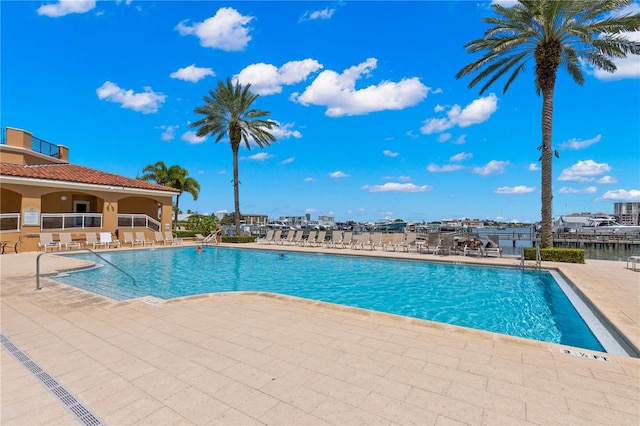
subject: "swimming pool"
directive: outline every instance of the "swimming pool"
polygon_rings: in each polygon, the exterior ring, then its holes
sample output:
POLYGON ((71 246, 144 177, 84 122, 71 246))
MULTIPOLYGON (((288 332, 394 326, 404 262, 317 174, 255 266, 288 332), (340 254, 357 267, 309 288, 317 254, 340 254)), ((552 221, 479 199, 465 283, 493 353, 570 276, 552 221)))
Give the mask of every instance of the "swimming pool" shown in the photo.
MULTIPOLYGON (((117 300, 149 296, 166 299, 197 294, 234 291, 254 291, 278 293, 479 329, 489 331, 601 351, 605 350, 573 306, 550 272, 507 268, 327 254, 288 252, 283 260, 274 251, 214 247, 197 254, 193 247, 186 248, 107 252, 100 255, 136 277, 135 287, 127 276, 108 266, 55 276, 56 280, 117 300)), ((97 257, 89 255, 74 255, 79 258, 95 261, 97 257)))

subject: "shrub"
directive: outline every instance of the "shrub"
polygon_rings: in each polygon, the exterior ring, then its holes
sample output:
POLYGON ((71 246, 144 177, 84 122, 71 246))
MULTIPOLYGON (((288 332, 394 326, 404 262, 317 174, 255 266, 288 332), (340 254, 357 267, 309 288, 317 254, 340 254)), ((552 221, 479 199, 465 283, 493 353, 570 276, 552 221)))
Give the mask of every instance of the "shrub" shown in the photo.
MULTIPOLYGON (((541 260, 547 261, 585 264, 585 250, 583 249, 550 248, 540 248, 541 260)), ((536 260, 536 247, 531 248, 525 248, 524 251, 525 260, 536 260)))
POLYGON ((255 236, 222 236, 221 241, 221 242, 226 243, 251 243, 255 242, 257 237, 255 236))

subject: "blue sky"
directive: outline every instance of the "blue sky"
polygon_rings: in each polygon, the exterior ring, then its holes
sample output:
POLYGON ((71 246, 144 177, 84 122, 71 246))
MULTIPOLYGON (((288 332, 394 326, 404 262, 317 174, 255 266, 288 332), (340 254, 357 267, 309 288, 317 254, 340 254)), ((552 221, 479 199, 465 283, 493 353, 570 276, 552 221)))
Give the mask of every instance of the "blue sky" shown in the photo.
MULTIPOLYGON (((241 213, 266 214, 273 219, 283 215, 333 215, 338 220, 372 221, 387 217, 415 221, 470 217, 532 223, 540 219, 540 180, 539 159, 541 99, 535 94, 532 64, 503 95, 500 82, 482 95, 467 87, 469 79, 455 80, 455 73, 476 58, 463 49, 466 42, 481 37, 486 27, 480 20, 491 13, 490 2, 455 1, 405 2, 203 2, 131 1, 2 1, 1 6, 1 126, 21 128, 49 142, 70 147, 70 162, 135 178, 145 165, 159 161, 183 166, 202 185, 198 201, 185 193, 179 207, 203 213, 233 211, 232 158, 228 140, 198 139, 189 124, 201 118, 192 112, 219 81, 229 77, 252 85, 252 91, 261 95, 254 106, 271 112, 269 118, 278 122, 277 141, 268 147, 239 151, 241 213)), ((576 85, 562 69, 558 76, 554 101, 553 143, 560 155, 553 165, 554 216, 579 211, 612 212, 615 201, 640 201, 640 58, 636 56, 618 62, 618 73, 605 75, 585 67, 585 86, 576 85)), ((640 12, 638 2, 629 11, 640 12)))

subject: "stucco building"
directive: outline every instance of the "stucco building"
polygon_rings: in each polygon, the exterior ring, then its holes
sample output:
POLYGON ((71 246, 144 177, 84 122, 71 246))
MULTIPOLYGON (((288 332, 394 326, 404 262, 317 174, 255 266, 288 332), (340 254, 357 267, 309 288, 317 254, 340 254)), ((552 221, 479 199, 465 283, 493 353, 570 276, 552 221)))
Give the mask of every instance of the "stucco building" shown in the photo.
POLYGON ((19 251, 37 251, 40 233, 53 233, 56 241, 61 233, 70 233, 75 241, 83 241, 86 232, 110 232, 117 236, 120 231, 142 231, 148 239, 153 239, 155 231, 171 230, 172 210, 172 197, 180 192, 175 189, 82 166, 68 163, 69 151, 67 147, 50 143, 35 137, 27 131, 7 127, 2 130, 0 148, 0 238, 11 250, 17 241, 19 251))

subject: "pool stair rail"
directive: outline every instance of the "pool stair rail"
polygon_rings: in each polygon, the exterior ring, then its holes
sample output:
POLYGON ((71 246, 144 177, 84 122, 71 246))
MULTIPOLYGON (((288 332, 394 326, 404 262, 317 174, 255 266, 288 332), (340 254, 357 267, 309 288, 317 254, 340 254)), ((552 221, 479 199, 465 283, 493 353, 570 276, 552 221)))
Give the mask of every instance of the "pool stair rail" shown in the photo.
POLYGON ((44 252, 39 254, 36 259, 36 291, 41 290, 40 281, 40 259, 42 256, 47 254, 52 255, 63 255, 76 252, 89 252, 98 257, 105 262, 118 270, 131 279, 134 287, 136 286, 136 281, 134 277, 119 267, 92 250, 88 248, 81 248, 79 249, 69 250, 53 252, 44 252))

